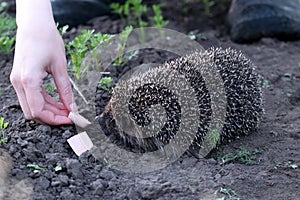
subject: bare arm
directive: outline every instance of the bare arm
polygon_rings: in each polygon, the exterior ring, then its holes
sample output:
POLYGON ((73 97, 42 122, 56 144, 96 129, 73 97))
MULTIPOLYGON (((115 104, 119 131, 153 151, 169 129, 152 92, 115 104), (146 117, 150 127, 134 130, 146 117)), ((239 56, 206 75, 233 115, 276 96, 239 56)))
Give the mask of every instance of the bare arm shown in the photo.
POLYGON ((16 17, 18 28, 17 33, 15 53, 13 68, 10 78, 15 89, 22 109, 26 118, 39 122, 53 125, 70 124, 71 120, 67 117, 72 108, 71 104, 74 102, 73 95, 67 72, 64 43, 58 32, 53 18, 50 0, 16 0, 17 12, 16 17), (60 103, 48 95, 42 85, 43 80, 50 73, 53 77, 62 103, 60 103))

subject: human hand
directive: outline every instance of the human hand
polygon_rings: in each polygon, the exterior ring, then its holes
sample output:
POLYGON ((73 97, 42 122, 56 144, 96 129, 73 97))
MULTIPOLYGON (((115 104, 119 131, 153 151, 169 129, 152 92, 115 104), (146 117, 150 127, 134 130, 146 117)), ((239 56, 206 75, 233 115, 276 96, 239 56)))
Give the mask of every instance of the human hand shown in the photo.
POLYGON ((62 39, 58 32, 54 22, 44 24, 42 22, 39 26, 38 22, 35 27, 29 26, 20 26, 17 31, 15 54, 12 72, 10 78, 13 85, 16 91, 18 98, 26 119, 34 120, 40 123, 44 123, 52 125, 59 125, 72 123, 68 116, 69 112, 76 109, 74 105, 72 109, 71 108, 74 102, 72 90, 69 80, 66 61, 64 44, 62 39), (54 79, 62 103, 58 102, 50 96, 42 86, 43 80, 49 73, 54 79))
POLYGON ((16 91, 18 98, 26 119, 30 119, 39 122, 53 125, 70 124, 71 120, 67 117, 71 110, 70 106, 73 102, 73 97, 72 90, 67 72, 64 45, 62 39, 57 30, 56 27, 50 27, 45 30, 36 32, 20 29, 18 29, 17 33, 15 54, 13 68, 11 75, 11 81, 16 91), (53 77, 62 103, 58 102, 50 96, 48 94, 42 86, 43 80, 50 73, 53 77))

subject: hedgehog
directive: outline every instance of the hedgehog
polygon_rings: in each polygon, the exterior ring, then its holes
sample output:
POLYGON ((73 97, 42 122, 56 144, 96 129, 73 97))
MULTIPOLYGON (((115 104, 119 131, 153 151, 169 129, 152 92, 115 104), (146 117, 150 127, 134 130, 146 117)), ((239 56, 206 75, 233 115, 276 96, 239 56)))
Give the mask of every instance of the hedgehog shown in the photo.
POLYGON ((186 149, 197 151, 207 145, 210 125, 213 121, 219 123, 217 137, 209 150, 213 149, 219 144, 229 142, 241 136, 250 134, 257 129, 263 111, 261 78, 256 71, 253 63, 240 52, 232 49, 211 48, 205 51, 197 51, 182 57, 166 62, 158 67, 154 67, 142 73, 136 74, 124 80, 120 80, 114 88, 109 102, 99 119, 100 125, 106 134, 113 138, 116 144, 127 147, 131 151, 145 152, 163 150, 165 146, 171 143, 186 149), (213 83, 214 77, 218 77, 223 89, 217 88, 213 89, 208 87, 208 82, 213 83), (214 110, 224 110, 224 117, 213 115, 214 110), (212 99, 223 94, 224 100, 223 104, 212 99), (211 73, 211 67, 215 68, 214 74, 209 74, 213 79, 209 80, 204 74, 211 73))

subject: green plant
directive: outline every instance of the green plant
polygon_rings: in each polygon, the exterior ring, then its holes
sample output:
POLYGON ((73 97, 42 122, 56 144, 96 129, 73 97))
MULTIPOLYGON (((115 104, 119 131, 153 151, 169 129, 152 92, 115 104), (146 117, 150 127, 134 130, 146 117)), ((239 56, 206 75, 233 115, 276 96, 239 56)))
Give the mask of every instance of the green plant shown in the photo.
MULTIPOLYGON (((136 28, 142 28, 148 26, 147 22, 143 20, 143 17, 146 16, 148 9, 147 5, 142 4, 142 0, 127 0, 124 4, 114 3, 113 3, 109 6, 112 8, 113 12, 119 15, 124 24, 130 25, 136 28)), ((162 11, 161 10, 164 5, 165 4, 155 4, 157 5, 152 5, 152 9, 154 14, 154 16, 148 18, 148 21, 150 21, 152 26, 156 27, 157 28, 161 28, 165 27, 168 23, 168 21, 165 21, 162 15, 162 11)))
POLYGON ((204 11, 205 15, 210 16, 211 16, 211 10, 210 9, 213 4, 214 6, 214 1, 212 0, 202 0, 202 1, 204 5, 204 11))
POLYGON ((108 92, 112 91, 111 90, 111 82, 114 80, 110 77, 104 77, 98 82, 98 86, 102 89, 108 92))
POLYGON ((210 147, 215 148, 219 143, 220 145, 221 140, 220 142, 220 128, 216 128, 212 130, 208 135, 208 142, 210 146, 210 147))
POLYGON ((189 9, 187 0, 179 0, 179 1, 181 8, 182 14, 185 16, 189 15, 188 14, 189 9))
POLYGON ((6 2, 1 2, 0 5, 0 13, 1 13, 7 9, 8 5, 8 3, 6 2))
POLYGON ((5 54, 7 54, 13 51, 14 47, 15 40, 14 36, 13 38, 5 37, 1 37, 0 40, 0 51, 5 54))
POLYGON ((255 161, 257 161, 256 155, 262 153, 262 151, 258 149, 256 149, 252 151, 251 152, 242 147, 240 147, 238 151, 234 154, 227 154, 223 156, 222 156, 221 160, 222 164, 225 164, 230 162, 234 162, 242 164, 251 165, 249 164, 254 164, 255 161))
POLYGON ((266 89, 270 88, 270 82, 268 80, 264 80, 263 83, 263 88, 267 88, 266 89))
POLYGON ((224 195, 226 195, 226 197, 222 197, 215 200, 239 200, 241 199, 237 197, 237 193, 233 190, 231 189, 221 188, 215 192, 215 194, 220 193, 224 195))
POLYGON ((16 37, 15 38, 16 30, 16 22, 14 18, 5 13, 1 13, 0 16, 0 52, 3 53, 7 54, 11 52, 14 48, 14 45, 16 37))
MULTIPOLYGON (((211 7, 215 4, 215 0, 198 0, 198 2, 201 2, 204 6, 204 13, 206 16, 210 16, 212 15, 211 11, 211 7)), ((179 2, 182 8, 182 13, 184 16, 188 16, 189 12, 189 2, 191 1, 185 0, 180 0, 179 2)), ((225 0, 220 3, 224 3, 228 0, 225 0)))
POLYGON ((8 126, 9 124, 7 121, 6 123, 3 117, 0 118, 0 123, 1 135, 0 144, 3 144, 7 142, 7 138, 5 136, 5 130, 8 126))
POLYGON ((56 25, 61 36, 63 36, 67 31, 69 27, 70 26, 66 25, 61 27, 59 27, 59 23, 56 24, 56 25))
POLYGON ((191 40, 195 40, 199 38, 199 39, 203 41, 207 40, 207 37, 202 33, 198 33, 198 34, 193 31, 192 31, 188 33, 188 35, 191 40))
POLYGON ((290 92, 288 92, 286 93, 287 97, 291 97, 292 95, 292 93, 290 92))
POLYGON ((139 52, 138 50, 132 50, 134 51, 130 51, 128 55, 126 55, 126 57, 128 60, 132 60, 132 59, 137 57, 139 52))
POLYGON ((285 162, 276 164, 273 168, 273 170, 286 169, 290 168, 291 169, 297 169, 298 167, 299 166, 291 161, 287 161, 285 162))
POLYGON ((290 168, 295 169, 299 168, 298 167, 298 165, 296 164, 290 164, 290 168))
POLYGON ((283 76, 291 79, 293 76, 294 75, 288 72, 286 73, 284 73, 283 76))
POLYGON ((203 41, 207 40, 207 38, 205 34, 201 33, 197 35, 199 36, 198 37, 203 41))
POLYGON ((119 37, 121 41, 122 42, 118 44, 117 49, 117 57, 114 61, 114 63, 113 61, 114 66, 119 66, 123 63, 124 53, 127 42, 127 40, 133 29, 133 27, 132 26, 128 26, 120 33, 119 37))
POLYGON ((150 21, 151 21, 153 26, 156 28, 164 28, 169 22, 165 20, 164 19, 162 15, 162 13, 161 8, 165 5, 161 4, 157 4, 159 5, 152 5, 153 13, 154 11, 154 16, 152 17, 150 17, 150 21))
POLYGON ((94 50, 96 47, 106 41, 110 40, 113 36, 113 35, 98 33, 94 34, 94 30, 83 30, 80 35, 76 37, 73 41, 70 42, 66 45, 67 51, 70 54, 73 66, 73 72, 77 80, 79 80, 82 74, 86 72, 86 68, 83 69, 81 65, 88 51, 94 50))
POLYGON ((113 3, 109 6, 112 8, 113 12, 119 15, 124 23, 126 23, 135 27, 146 27, 148 23, 142 20, 142 16, 146 13, 148 9, 147 6, 142 4, 142 0, 128 0, 122 5, 118 3, 113 3))
POLYGON ((57 165, 54 169, 55 172, 58 172, 62 170, 62 167, 59 165, 57 165))
POLYGON ((51 84, 47 84, 46 86, 45 84, 45 90, 53 97, 55 94, 55 86, 51 84))
POLYGON ((191 40, 196 40, 197 38, 196 34, 194 32, 190 32, 189 31, 188 36, 191 40))
POLYGON ((48 170, 45 168, 43 168, 35 164, 27 164, 27 168, 28 168, 32 169, 34 173, 40 173, 42 171, 48 170))

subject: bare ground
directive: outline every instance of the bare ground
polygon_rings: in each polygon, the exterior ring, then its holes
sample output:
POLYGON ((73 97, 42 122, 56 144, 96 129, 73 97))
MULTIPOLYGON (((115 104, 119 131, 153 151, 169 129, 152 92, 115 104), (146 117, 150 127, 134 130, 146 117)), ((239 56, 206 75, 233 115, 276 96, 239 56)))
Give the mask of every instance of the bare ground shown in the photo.
MULTIPOLYGON (((213 17, 207 17, 201 13, 202 6, 191 6, 192 12, 186 17, 180 14, 178 5, 172 1, 168 1, 167 8, 176 8, 169 12, 165 12, 171 21, 169 27, 186 33, 192 30, 196 30, 207 38, 197 40, 206 48, 213 46, 229 47, 240 50, 257 66, 257 70, 265 79, 265 87, 263 92, 265 113, 258 130, 252 134, 244 137, 222 146, 205 159, 197 159, 187 153, 173 164, 161 170, 145 174, 129 174, 116 171, 95 160, 87 153, 79 158, 73 153, 66 141, 70 137, 75 134, 74 127, 70 126, 56 127, 41 125, 25 120, 13 89, 9 81, 9 76, 12 66, 13 55, 0 55, 0 89, 2 93, 0 97, 1 106, 0 115, 10 123, 8 130, 8 142, 0 147, 0 164, 4 158, 3 152, 8 152, 12 159, 12 165, 9 175, 1 189, 5 190, 6 199, 18 198, 15 193, 8 191, 19 191, 19 195, 24 194, 20 188, 27 188, 25 194, 34 199, 201 199, 208 200, 223 197, 229 199, 229 195, 218 192, 221 188, 234 190, 240 199, 262 199, 295 200, 300 199, 300 69, 300 41, 294 41, 286 42, 268 38, 249 44, 237 44, 230 41, 227 28, 224 24, 225 19, 226 7, 213 7, 213 17), (234 163, 222 164, 220 157, 226 154, 238 152, 239 146, 249 150, 259 149, 263 152, 257 155, 257 164, 249 165, 234 163), (34 173, 25 166, 29 163, 33 163, 48 169, 39 173, 34 173), (56 173, 54 169, 57 165, 62 166, 62 170, 56 173)), ((73 29, 66 37, 66 42, 84 27, 92 28, 104 32, 119 32, 122 26, 120 21, 113 21, 108 18, 102 17, 92 21, 92 24, 73 29)))

